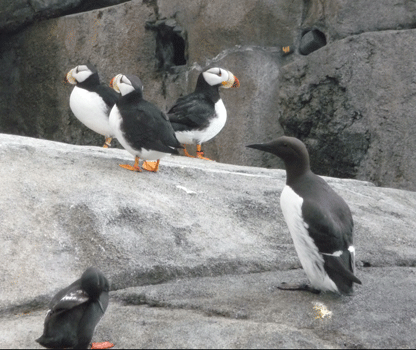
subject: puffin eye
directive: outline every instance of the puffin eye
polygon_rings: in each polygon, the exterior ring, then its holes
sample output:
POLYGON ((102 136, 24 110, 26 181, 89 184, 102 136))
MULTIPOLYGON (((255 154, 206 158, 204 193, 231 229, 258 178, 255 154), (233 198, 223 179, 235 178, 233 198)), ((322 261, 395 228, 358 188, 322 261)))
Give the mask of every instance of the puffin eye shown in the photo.
POLYGON ((219 69, 218 77, 219 75, 221 78, 222 74, 221 69, 219 69))

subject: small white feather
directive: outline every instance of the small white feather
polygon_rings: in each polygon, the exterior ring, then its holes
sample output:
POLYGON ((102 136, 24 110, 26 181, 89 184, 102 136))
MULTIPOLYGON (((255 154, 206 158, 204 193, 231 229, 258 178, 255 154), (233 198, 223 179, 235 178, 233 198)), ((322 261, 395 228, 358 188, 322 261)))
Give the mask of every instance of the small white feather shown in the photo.
POLYGON ((61 300, 62 301, 78 301, 81 303, 88 301, 89 299, 88 295, 83 291, 81 290, 77 290, 75 291, 70 293, 64 296, 61 300))
POLYGON ((321 253, 324 255, 331 256, 340 257, 342 255, 343 251, 342 250, 338 250, 340 251, 337 251, 333 253, 321 253))

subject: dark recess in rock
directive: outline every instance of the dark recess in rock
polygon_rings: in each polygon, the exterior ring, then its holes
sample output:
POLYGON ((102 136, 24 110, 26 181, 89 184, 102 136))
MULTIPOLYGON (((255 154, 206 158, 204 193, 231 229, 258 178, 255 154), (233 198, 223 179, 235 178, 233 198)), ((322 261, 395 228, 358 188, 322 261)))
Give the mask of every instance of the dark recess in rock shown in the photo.
POLYGON ((301 39, 299 48, 299 52, 303 55, 307 55, 317 50, 326 45, 326 38, 324 33, 317 29, 313 29, 304 33, 301 39))
POLYGON ((152 30, 155 32, 156 40, 156 47, 155 54, 157 61, 157 69, 160 71, 166 71, 170 72, 174 70, 175 67, 181 66, 185 66, 187 62, 186 55, 186 48, 185 33, 180 26, 179 27, 174 19, 167 19, 154 22, 146 22, 146 29, 152 30))
POLYGON ((70 12, 71 14, 80 13, 88 11, 90 11, 102 8, 119 4, 126 2, 131 0, 84 0, 84 1, 72 11, 70 12))

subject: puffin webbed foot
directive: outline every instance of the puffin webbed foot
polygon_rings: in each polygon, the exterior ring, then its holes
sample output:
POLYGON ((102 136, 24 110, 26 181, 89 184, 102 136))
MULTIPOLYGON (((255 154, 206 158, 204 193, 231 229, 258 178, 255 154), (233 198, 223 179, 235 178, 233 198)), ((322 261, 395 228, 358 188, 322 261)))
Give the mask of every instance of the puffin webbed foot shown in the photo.
POLYGON ((142 167, 145 170, 152 172, 157 172, 159 169, 159 164, 160 160, 155 161, 157 162, 151 162, 147 161, 143 162, 142 167))
POLYGON ((105 342, 93 342, 91 346, 91 349, 108 349, 114 347, 114 344, 107 341, 105 342))
POLYGON ((319 294, 321 291, 317 289, 316 289, 309 285, 305 283, 297 284, 291 284, 284 282, 282 282, 277 288, 281 290, 289 290, 293 291, 297 290, 306 291, 310 292, 314 294, 319 294))
POLYGON ((107 137, 109 138, 105 138, 105 144, 104 142, 103 148, 107 148, 111 147, 111 143, 112 139, 111 137, 107 137))
POLYGON ((135 162, 133 166, 126 164, 119 164, 119 166, 125 169, 132 171, 138 172, 142 172, 142 171, 139 165, 139 158, 137 157, 135 157, 135 162))
POLYGON ((142 172, 141 168, 138 166, 133 166, 126 164, 119 164, 119 166, 125 169, 132 171, 138 172, 142 172))
POLYGON ((196 157, 200 159, 209 160, 211 161, 211 159, 204 157, 204 153, 201 149, 201 145, 198 144, 197 147, 196 157))
POLYGON ((183 147, 184 154, 186 157, 195 158, 195 157, 188 153, 188 150, 187 152, 186 148, 184 144, 183 147))
POLYGON ((204 152, 200 151, 202 152, 197 152, 197 158, 200 159, 212 161, 212 160, 206 157, 204 157, 204 152))

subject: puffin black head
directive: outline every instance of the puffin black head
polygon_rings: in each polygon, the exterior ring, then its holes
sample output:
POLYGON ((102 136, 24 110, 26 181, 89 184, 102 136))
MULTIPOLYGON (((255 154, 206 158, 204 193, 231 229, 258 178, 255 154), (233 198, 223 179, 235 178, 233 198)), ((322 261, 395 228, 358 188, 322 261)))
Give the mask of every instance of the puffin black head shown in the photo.
POLYGON ((81 277, 81 289, 85 291, 89 296, 93 300, 97 300, 100 296, 102 292, 108 292, 110 287, 109 283, 105 276, 103 275, 101 271, 93 267, 90 267, 85 271, 81 277))
POLYGON ((99 80, 98 73, 97 69, 92 64, 88 63, 85 65, 79 65, 69 71, 66 75, 64 80, 69 83, 72 84, 76 84, 85 82, 87 79, 91 79, 92 76, 96 81, 99 85, 99 80))
POLYGON ((247 147, 264 151, 275 155, 282 159, 285 163, 288 177, 293 177, 301 175, 310 170, 309 157, 308 152, 304 143, 298 139, 293 137, 283 136, 268 143, 247 145, 247 147))
POLYGON ((238 88, 240 85, 239 81, 230 71, 218 67, 210 68, 205 70, 199 75, 197 83, 197 89, 207 84, 210 86, 220 87, 227 88, 238 88))
POLYGON ((140 79, 136 76, 132 75, 127 75, 119 74, 113 78, 110 82, 110 87, 122 94, 120 95, 124 96, 132 92, 136 92, 142 95, 143 87, 143 85, 140 79))

